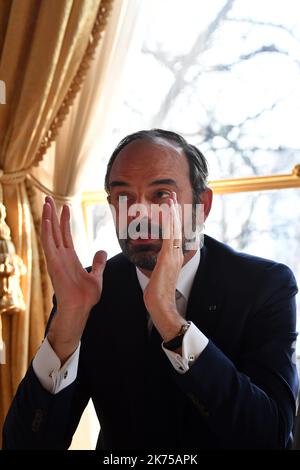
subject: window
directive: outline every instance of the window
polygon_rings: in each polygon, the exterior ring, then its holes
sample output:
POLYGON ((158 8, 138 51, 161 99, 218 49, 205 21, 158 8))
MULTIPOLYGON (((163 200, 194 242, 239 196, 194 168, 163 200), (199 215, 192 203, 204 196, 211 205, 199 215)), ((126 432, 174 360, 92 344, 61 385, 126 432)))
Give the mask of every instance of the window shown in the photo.
MULTIPOLYGON (((86 214, 91 211, 89 236, 94 240, 93 249, 105 248, 111 256, 119 251, 109 213, 103 206, 103 185, 106 163, 116 144, 127 134, 143 128, 161 127, 179 132, 203 151, 209 163, 212 186, 215 190, 214 207, 206 225, 206 232, 242 251, 278 260, 290 266, 300 282, 300 270, 298 257, 300 238, 300 216, 298 211, 300 194, 299 162, 300 135, 298 128, 300 105, 300 24, 298 20, 298 0, 279 0, 271 3, 267 0, 214 0, 210 2, 166 0, 144 2, 142 19, 144 26, 139 49, 131 62, 135 64, 124 79, 123 99, 116 110, 114 124, 107 139, 108 144, 98 159, 99 166, 89 178, 88 189, 96 192, 86 192, 84 198, 86 214)), ((98 151, 96 145, 94 151, 96 156, 98 151)))

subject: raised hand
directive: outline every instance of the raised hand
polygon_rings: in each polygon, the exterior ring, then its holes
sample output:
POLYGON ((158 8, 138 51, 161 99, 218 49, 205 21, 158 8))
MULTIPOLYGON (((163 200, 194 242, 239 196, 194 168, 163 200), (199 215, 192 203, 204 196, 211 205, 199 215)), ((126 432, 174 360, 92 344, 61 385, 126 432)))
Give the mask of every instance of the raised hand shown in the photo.
POLYGON ((46 197, 43 210, 42 221, 41 239, 47 263, 47 267, 53 286, 57 301, 57 312, 51 323, 48 335, 48 340, 63 363, 74 352, 80 340, 91 309, 99 300, 102 292, 102 278, 107 256, 106 252, 100 250, 95 254, 90 274, 83 268, 74 249, 70 227, 70 213, 68 205, 63 206, 59 222, 53 198, 46 197))
POLYGON ((153 271, 149 282, 144 292, 144 302, 154 324, 165 341, 172 339, 179 331, 181 327, 185 322, 177 311, 175 298, 176 284, 184 259, 182 249, 182 237, 181 224, 176 196, 174 191, 168 202, 169 208, 166 219, 167 223, 165 228, 168 235, 169 236, 163 239, 162 247, 158 256, 156 265, 153 271))

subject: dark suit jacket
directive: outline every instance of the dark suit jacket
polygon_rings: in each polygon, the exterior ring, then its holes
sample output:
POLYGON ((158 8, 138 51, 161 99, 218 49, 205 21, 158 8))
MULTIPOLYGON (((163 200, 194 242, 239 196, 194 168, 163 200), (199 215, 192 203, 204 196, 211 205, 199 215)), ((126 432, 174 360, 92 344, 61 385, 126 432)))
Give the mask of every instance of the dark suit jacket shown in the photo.
POLYGON ((155 329, 150 341, 147 332, 147 314, 134 266, 121 253, 108 261, 104 274, 103 293, 100 301, 92 310, 82 338, 78 374, 76 381, 58 394, 52 395, 41 386, 31 366, 20 385, 5 422, 4 431, 4 449, 67 449, 83 410, 91 396, 101 425, 97 448, 118 449, 192 450, 234 448, 286 448, 293 424, 298 383, 295 362, 295 306, 296 282, 289 268, 278 263, 238 253, 206 235, 199 268, 195 278, 187 308, 187 316, 211 341, 186 374, 181 375, 176 372, 161 347, 161 339, 155 329))

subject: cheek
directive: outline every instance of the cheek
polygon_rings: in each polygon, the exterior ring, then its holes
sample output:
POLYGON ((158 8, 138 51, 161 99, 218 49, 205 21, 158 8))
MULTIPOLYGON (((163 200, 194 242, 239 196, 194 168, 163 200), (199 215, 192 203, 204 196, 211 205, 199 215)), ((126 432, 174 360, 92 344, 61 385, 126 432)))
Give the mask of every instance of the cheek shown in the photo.
POLYGON ((149 219, 152 226, 161 228, 165 226, 166 226, 167 216, 168 205, 166 203, 158 204, 153 204, 155 203, 151 204, 150 217, 149 219))
POLYGON ((194 220, 193 211, 193 205, 189 203, 190 204, 185 204, 182 210, 181 220, 183 232, 184 230, 189 231, 191 228, 194 220))
POLYGON ((122 209, 117 208, 115 212, 114 223, 118 231, 121 232, 125 231, 130 221, 130 219, 128 216, 128 211, 125 209, 120 208, 122 209))
POLYGON ((136 221, 136 223, 140 223, 144 219, 150 220, 148 218, 148 213, 146 209, 140 208, 140 206, 136 204, 132 204, 125 207, 119 207, 115 209, 115 215, 114 220, 115 226, 117 230, 120 235, 127 233, 128 228, 133 221, 136 221))

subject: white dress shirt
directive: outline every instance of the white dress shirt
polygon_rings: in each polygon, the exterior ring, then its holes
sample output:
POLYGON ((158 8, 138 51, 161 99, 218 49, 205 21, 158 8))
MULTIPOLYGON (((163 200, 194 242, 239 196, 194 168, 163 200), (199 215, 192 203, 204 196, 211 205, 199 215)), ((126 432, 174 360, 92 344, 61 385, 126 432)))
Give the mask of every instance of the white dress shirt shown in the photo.
MULTIPOLYGON (((169 350, 164 347, 162 342, 162 348, 171 362, 174 368, 180 373, 186 372, 191 364, 197 359, 208 343, 208 338, 190 321, 190 326, 183 338, 182 349, 182 355, 169 350)), ((200 250, 198 250, 194 256, 184 265, 179 274, 176 286, 176 290, 181 294, 176 301, 177 309, 181 316, 185 317, 186 310, 189 297, 193 283, 200 261, 200 250)), ((137 268, 136 269, 138 279, 142 289, 144 291, 150 279, 137 268)), ((147 327, 152 327, 151 316, 147 327)))
MULTIPOLYGON (((48 391, 55 394, 62 390, 69 385, 76 379, 79 359, 80 343, 74 352, 61 368, 60 360, 48 342, 46 337, 40 347, 33 361, 33 369, 43 387, 48 391)), ((190 321, 190 326, 184 336, 182 344, 182 355, 166 349, 162 344, 163 349, 173 366, 179 373, 185 373, 206 347, 208 343, 208 338, 190 321)), ((176 301, 178 311, 184 318, 186 312, 187 304, 194 279, 200 260, 200 250, 198 250, 194 256, 183 267, 180 272, 176 286, 176 290, 181 294, 176 301)), ((150 279, 136 267, 137 276, 143 292, 150 279)), ((147 327, 152 328, 151 317, 147 327)))

